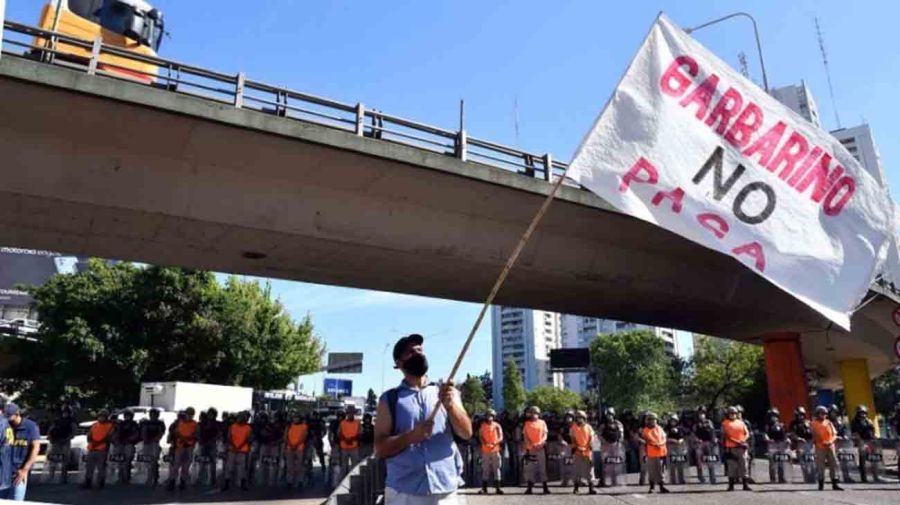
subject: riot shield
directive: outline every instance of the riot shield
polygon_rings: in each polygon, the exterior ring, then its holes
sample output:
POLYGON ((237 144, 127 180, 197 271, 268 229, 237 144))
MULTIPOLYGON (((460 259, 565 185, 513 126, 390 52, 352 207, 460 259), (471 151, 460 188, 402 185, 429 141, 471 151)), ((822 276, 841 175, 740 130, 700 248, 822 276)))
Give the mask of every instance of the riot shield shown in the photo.
POLYGON ((626 480, 624 477, 626 475, 625 464, 625 449, 623 443, 618 442, 614 443, 604 443, 601 449, 602 466, 605 485, 610 486, 620 486, 620 475, 621 477, 621 485, 624 485, 626 480))
POLYGON ((688 464, 688 454, 686 444, 683 442, 667 442, 668 455, 669 477, 669 483, 674 485, 677 484, 685 484, 685 468, 688 464))
POLYGON ((809 441, 806 442, 798 443, 797 458, 800 464, 804 483, 815 483, 817 480, 817 472, 815 458, 814 444, 809 441))
POLYGON ((771 483, 786 483, 792 479, 792 469, 790 449, 787 441, 773 441, 771 440, 767 442, 767 452, 769 463, 769 475, 771 483))

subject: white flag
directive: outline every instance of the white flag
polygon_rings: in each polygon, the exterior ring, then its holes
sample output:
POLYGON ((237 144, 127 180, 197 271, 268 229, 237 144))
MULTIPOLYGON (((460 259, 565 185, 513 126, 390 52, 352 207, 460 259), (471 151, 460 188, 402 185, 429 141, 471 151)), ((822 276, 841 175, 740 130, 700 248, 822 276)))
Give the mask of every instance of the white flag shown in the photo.
POLYGON ((874 179, 834 137, 803 119, 709 52, 661 14, 609 102, 578 149, 569 171, 569 176, 623 212, 655 224, 705 246, 731 256, 847 330, 850 315, 871 284, 879 256, 884 257, 891 230, 893 207, 886 187, 874 179))

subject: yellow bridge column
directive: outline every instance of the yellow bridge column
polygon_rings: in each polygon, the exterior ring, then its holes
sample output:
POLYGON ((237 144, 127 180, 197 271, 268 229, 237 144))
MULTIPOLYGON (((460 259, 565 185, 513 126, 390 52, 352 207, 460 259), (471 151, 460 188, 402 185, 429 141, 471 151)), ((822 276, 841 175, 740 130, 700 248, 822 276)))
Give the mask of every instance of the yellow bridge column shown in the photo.
POLYGON ((872 384, 866 359, 847 359, 839 362, 843 384, 847 415, 852 420, 859 405, 865 405, 869 411, 869 417, 875 425, 877 434, 879 430, 872 389, 872 384))

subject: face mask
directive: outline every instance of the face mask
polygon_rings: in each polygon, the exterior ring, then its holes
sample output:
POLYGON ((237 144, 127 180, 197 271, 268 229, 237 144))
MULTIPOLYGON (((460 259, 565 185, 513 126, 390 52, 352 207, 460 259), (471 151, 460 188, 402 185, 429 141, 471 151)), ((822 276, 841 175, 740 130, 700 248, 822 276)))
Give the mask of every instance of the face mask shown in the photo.
POLYGON ((427 359, 424 354, 414 354, 403 363, 402 369, 409 374, 415 377, 423 377, 427 372, 429 367, 427 359))

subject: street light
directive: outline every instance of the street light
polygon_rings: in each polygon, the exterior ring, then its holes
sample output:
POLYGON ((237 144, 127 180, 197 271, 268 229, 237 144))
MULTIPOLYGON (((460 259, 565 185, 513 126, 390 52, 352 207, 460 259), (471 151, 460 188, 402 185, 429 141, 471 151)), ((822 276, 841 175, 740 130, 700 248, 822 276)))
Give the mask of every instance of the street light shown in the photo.
POLYGON ((767 77, 758 29, 757 22, 753 16, 745 12, 737 12, 705 23, 695 27, 685 29, 685 32, 689 34, 695 31, 726 20, 739 16, 748 18, 751 22, 753 27, 760 65, 762 73, 763 85, 766 92, 768 93, 769 89, 767 77))

